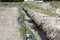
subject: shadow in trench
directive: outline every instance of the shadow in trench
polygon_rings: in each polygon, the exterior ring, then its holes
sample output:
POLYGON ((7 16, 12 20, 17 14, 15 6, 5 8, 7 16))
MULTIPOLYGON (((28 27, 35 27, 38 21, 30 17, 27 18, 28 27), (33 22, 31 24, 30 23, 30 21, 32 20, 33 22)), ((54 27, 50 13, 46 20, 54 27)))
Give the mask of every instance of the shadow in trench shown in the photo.
POLYGON ((18 17, 16 21, 18 21, 18 24, 20 24, 20 21, 18 17))
POLYGON ((38 32, 38 34, 41 38, 41 40, 47 40, 47 39, 46 35, 42 29, 43 28, 39 28, 36 23, 32 20, 32 21, 35 26, 32 27, 34 30, 38 32))

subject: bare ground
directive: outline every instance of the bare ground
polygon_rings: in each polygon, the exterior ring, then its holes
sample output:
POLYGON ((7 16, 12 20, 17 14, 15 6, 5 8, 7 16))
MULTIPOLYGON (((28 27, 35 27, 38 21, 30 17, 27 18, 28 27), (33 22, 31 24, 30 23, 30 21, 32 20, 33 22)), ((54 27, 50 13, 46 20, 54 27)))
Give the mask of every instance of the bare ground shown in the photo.
POLYGON ((20 34, 19 29, 20 25, 19 25, 17 20, 18 14, 18 8, 16 7, 6 7, 2 6, 1 8, 0 6, 0 40, 22 40, 20 34))

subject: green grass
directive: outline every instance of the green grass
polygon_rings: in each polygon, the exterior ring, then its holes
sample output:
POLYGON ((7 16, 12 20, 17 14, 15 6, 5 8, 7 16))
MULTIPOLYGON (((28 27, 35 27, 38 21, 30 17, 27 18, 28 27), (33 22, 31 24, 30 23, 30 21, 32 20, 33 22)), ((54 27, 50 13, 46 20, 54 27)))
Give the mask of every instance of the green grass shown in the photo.
MULTIPOLYGON (((23 13, 20 11, 19 10, 19 14, 18 18, 20 21, 20 31, 22 38, 24 38, 24 34, 26 31, 26 34, 31 34, 30 33, 30 32, 28 28, 26 26, 23 19, 23 15, 22 17, 23 13)), ((26 36, 27 36, 28 35, 26 35, 26 36)))
POLYGON ((51 10, 46 10, 42 8, 43 7, 36 5, 38 4, 29 4, 25 2, 24 1, 21 5, 25 7, 27 7, 31 9, 32 9, 36 10, 34 9, 41 10, 40 12, 46 14, 50 15, 51 16, 60 17, 60 15, 56 13, 49 11, 51 10))
POLYGON ((24 36, 25 26, 23 18, 22 14, 23 15, 21 11, 19 11, 19 15, 18 18, 20 21, 20 31, 22 38, 24 36))
POLYGON ((35 32, 34 34, 35 36, 35 40, 38 40, 38 35, 37 37, 38 33, 39 32, 35 32))
MULTIPOLYGON (((26 26, 23 19, 23 15, 22 17, 23 14, 20 9, 18 18, 20 21, 20 32, 23 39, 24 37, 24 32, 26 32, 26 34, 31 34, 30 33, 30 31, 26 26)), ((33 38, 36 40, 36 37, 33 38)), ((26 36, 27 36, 28 35, 26 35, 26 36)))
POLYGON ((50 4, 56 8, 60 8, 60 2, 51 2, 50 4))
POLYGON ((39 9, 37 6, 29 4, 25 2, 24 2, 20 4, 23 5, 21 6, 27 7, 31 9, 39 9))

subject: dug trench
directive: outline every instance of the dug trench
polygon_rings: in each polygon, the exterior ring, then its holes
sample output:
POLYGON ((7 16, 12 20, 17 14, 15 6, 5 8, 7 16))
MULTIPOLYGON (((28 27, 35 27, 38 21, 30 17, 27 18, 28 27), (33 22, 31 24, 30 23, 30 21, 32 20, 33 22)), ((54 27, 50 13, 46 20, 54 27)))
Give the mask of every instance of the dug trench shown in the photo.
POLYGON ((24 12, 25 12, 24 15, 24 21, 25 23, 32 32, 34 35, 35 36, 37 37, 35 37, 36 39, 37 40, 48 40, 48 38, 47 38, 45 33, 41 27, 42 27, 42 24, 40 25, 37 24, 28 14, 27 10, 25 8, 21 7, 24 12), (37 33, 38 34, 36 34, 36 33, 37 33))

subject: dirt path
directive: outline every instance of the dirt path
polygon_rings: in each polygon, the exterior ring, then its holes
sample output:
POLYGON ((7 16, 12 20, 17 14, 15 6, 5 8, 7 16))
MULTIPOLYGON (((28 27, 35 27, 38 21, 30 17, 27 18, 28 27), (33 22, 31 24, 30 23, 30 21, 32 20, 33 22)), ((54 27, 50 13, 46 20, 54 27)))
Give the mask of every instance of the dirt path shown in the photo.
POLYGON ((17 12, 18 8, 16 7, 1 7, 0 10, 0 40, 22 40, 20 34, 19 29, 20 25, 19 25, 17 20, 18 14, 18 10, 17 12))

